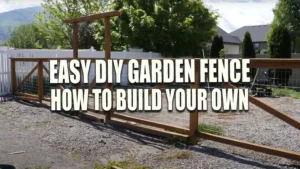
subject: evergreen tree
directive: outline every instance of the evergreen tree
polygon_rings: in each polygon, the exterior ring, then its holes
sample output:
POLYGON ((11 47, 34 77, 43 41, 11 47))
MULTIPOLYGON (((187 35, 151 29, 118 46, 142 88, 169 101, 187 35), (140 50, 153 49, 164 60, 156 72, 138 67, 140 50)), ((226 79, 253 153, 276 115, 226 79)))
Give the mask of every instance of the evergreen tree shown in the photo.
MULTIPOLYGON (((282 26, 278 26, 280 27, 275 27, 272 32, 270 38, 268 42, 269 53, 271 58, 291 58, 291 41, 289 33, 287 28, 282 26)), ((277 70, 272 70, 270 73, 271 76, 278 79, 278 83, 285 86, 289 83, 288 82, 289 78, 292 73, 291 69, 275 69, 277 70)))
POLYGON ((246 32, 244 36, 244 39, 242 45, 242 58, 255 58, 256 56, 255 50, 253 44, 251 36, 249 32, 246 32))
MULTIPOLYGON (((249 32, 246 32, 244 36, 244 39, 242 45, 242 58, 255 58, 256 56, 255 50, 253 44, 251 36, 249 32)), ((250 77, 253 78, 254 78, 256 73, 256 69, 255 68, 251 68, 250 71, 250 77)))
POLYGON ((224 47, 223 40, 222 36, 215 35, 217 36, 214 36, 211 48, 210 57, 213 58, 220 58, 220 52, 224 47))

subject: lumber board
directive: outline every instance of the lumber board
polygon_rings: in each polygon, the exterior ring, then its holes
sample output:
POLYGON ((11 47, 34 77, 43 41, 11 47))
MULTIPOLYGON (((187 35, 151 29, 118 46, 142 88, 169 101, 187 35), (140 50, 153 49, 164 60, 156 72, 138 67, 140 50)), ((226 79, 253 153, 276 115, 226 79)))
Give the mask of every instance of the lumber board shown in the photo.
POLYGON ((106 12, 98 14, 96 14, 88 16, 81 17, 77 18, 73 18, 64 20, 64 23, 73 23, 86 22, 90 22, 104 18, 107 18, 116 16, 120 16, 122 15, 122 11, 109 11, 111 12, 106 12))
POLYGON ((175 132, 165 131, 160 129, 156 129, 142 126, 135 125, 118 120, 114 119, 113 119, 109 121, 108 120, 107 124, 118 127, 131 130, 142 133, 157 136, 168 138, 172 138, 175 137, 175 138, 183 141, 187 141, 189 137, 188 135, 176 133, 175 132))
MULTIPOLYGON (((300 130, 300 122, 288 115, 264 103, 256 98, 252 96, 249 96, 249 101, 253 104, 259 107, 269 113, 280 119, 290 125, 300 130)), ((234 85, 230 84, 224 84, 225 87, 232 88, 237 88, 234 85)))
POLYGON ((143 119, 130 116, 121 114, 119 113, 115 113, 111 116, 114 118, 117 118, 123 120, 134 122, 141 124, 147 125, 153 127, 161 128, 169 131, 176 132, 184 134, 188 134, 189 133, 189 129, 175 126, 173 126, 165 124, 152 121, 143 119))
POLYGON ((289 159, 300 161, 300 153, 295 152, 287 150, 281 149, 263 145, 252 143, 235 139, 226 137, 203 132, 198 132, 198 137, 204 139, 210 140, 234 146, 251 150, 268 154, 286 158, 289 159))

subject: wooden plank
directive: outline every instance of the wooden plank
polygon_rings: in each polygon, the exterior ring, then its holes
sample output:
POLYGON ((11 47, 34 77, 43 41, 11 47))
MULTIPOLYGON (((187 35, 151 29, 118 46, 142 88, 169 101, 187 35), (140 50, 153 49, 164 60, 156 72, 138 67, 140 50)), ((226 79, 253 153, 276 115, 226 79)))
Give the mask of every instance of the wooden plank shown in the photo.
POLYGON ((36 95, 25 93, 19 92, 15 92, 15 95, 20 96, 32 97, 33 98, 38 98, 38 96, 36 95))
POLYGON ((116 16, 120 16, 122 15, 122 11, 109 11, 111 12, 107 12, 93 15, 87 16, 76 18, 68 19, 64 20, 64 23, 74 23, 85 22, 89 22, 97 20, 104 18, 107 18, 116 16))
POLYGON ((17 86, 16 89, 16 91, 24 84, 35 71, 38 67, 38 63, 27 75, 17 86))
MULTIPOLYGON (((198 109, 197 106, 195 110, 190 112, 189 127, 189 137, 190 135, 189 142, 190 144, 195 145, 198 143, 198 139, 196 135, 196 134, 198 131, 198 114, 198 109)), ((200 78, 199 80, 200 63, 199 61, 195 61, 195 83, 191 84, 190 87, 195 89, 199 88, 199 86, 200 78)))
POLYGON ((210 140, 226 144, 230 145, 247 149, 251 150, 268 154, 286 158, 289 159, 296 160, 300 161, 300 153, 290 151, 272 147, 268 146, 251 143, 245 141, 241 141, 239 140, 221 136, 216 135, 208 133, 203 132, 199 132, 198 135, 199 138, 207 139, 210 140))
POLYGON ((16 68, 15 70, 16 66, 15 68, 15 62, 14 58, 11 58, 11 83, 12 87, 11 85, 12 89, 12 94, 14 95, 16 91, 16 68))
MULTIPOLYGON (((73 23, 73 59, 78 59, 78 55, 79 43, 79 36, 78 31, 79 27, 78 23, 73 23)), ((75 85, 77 89, 81 89, 82 88, 81 81, 81 79, 79 83, 75 85)), ((81 70, 78 71, 81 72, 81 70)))
POLYGON ((104 21, 105 29, 105 59, 111 59, 111 44, 110 29, 111 29, 110 26, 111 28, 110 24, 110 20, 109 18, 105 18, 105 23, 104 21))
MULTIPOLYGON (((108 18, 104 18, 105 34, 105 60, 111 59, 111 39, 110 30, 111 28, 110 23, 110 19, 108 18)), ((111 111, 108 111, 105 117, 105 121, 107 122, 112 119, 111 118, 111 117, 113 113, 112 109, 111 111)), ((113 84, 106 82, 105 84, 105 88, 110 90, 113 91, 113 84)), ((113 100, 110 101, 113 102, 113 100)))
POLYGON ((94 77, 93 80, 88 89, 89 89, 89 93, 91 93, 93 88, 96 83, 96 77, 94 77))
POLYGON ((78 25, 77 23, 73 23, 73 58, 76 59, 78 58, 78 47, 79 45, 78 40, 79 42, 78 33, 78 25))
POLYGON ((143 119, 130 116, 118 113, 115 113, 111 116, 114 118, 116 118, 128 121, 135 122, 141 124, 148 125, 152 127, 163 128, 161 129, 168 130, 174 132, 182 133, 183 134, 187 134, 189 133, 189 129, 185 128, 178 127, 176 126, 172 126, 165 124, 152 121, 143 119))
POLYGON ((300 69, 300 59, 275 59, 257 58, 253 58, 255 59, 250 59, 250 63, 249 67, 254 68, 266 68, 289 69, 300 69))
POLYGON ((43 80, 44 76, 43 78, 43 62, 40 61, 38 64, 38 100, 41 104, 43 100, 43 90, 44 92, 43 80))
MULTIPOLYGON (((294 119, 288 115, 280 111, 279 111, 272 107, 264 103, 256 98, 252 96, 249 96, 249 101, 253 104, 259 107, 269 113, 280 119, 288 124, 289 124, 294 127, 300 130, 300 122, 294 119)), ((233 85, 229 84, 224 84, 225 87, 230 88, 237 88, 233 85)))
POLYGON ((176 133, 175 132, 165 131, 157 129, 135 125, 118 120, 114 119, 111 120, 107 122, 107 123, 114 126, 119 127, 123 129, 127 129, 142 133, 157 136, 168 138, 175 138, 183 141, 187 141, 188 137, 188 135, 176 133))
POLYGON ((252 96, 249 96, 249 101, 255 105, 259 107, 269 113, 275 116, 283 121, 300 130, 300 122, 294 119, 290 116, 280 111, 279 111, 272 107, 264 103, 256 98, 252 96))
POLYGON ((18 96, 13 99, 21 100, 34 101, 38 101, 38 98, 34 97, 22 96, 18 96))

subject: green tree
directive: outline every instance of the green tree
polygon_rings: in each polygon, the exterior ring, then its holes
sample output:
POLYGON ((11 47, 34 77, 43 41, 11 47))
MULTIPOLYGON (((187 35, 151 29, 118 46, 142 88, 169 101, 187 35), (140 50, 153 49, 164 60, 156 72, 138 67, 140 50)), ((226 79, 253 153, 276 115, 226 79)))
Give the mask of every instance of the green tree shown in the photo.
POLYGON ((15 27, 11 34, 11 36, 9 40, 8 39, 8 44, 16 48, 26 49, 39 48, 45 48, 47 47, 47 43, 45 38, 39 34, 38 29, 33 23, 31 24, 26 24, 15 27))
MULTIPOLYGON (((41 4, 44 10, 36 16, 37 20, 36 25, 38 27, 39 31, 47 40, 49 44, 52 48, 57 48, 55 47, 60 46, 63 48, 72 48, 72 24, 66 24, 63 22, 65 19, 72 18, 94 14, 102 12, 106 10, 108 0, 80 0, 82 1, 74 0, 63 0, 59 1, 53 0, 43 0, 45 1, 41 4)), ((79 47, 90 48, 88 47, 94 46, 96 49, 100 47, 93 39, 95 33, 93 27, 88 23, 82 23, 79 27, 79 47)))
POLYGON ((297 48, 299 52, 300 48, 300 36, 299 38, 300 32, 300 1, 294 0, 279 0, 274 10, 273 9, 274 17, 274 18, 271 25, 271 30, 269 34, 268 35, 268 39, 270 39, 270 35, 272 34, 273 29, 274 29, 279 26, 286 26, 290 33, 291 39, 293 46, 291 51, 295 52, 297 48))
MULTIPOLYGON (((64 24, 63 20, 67 18, 71 18, 88 15, 110 10, 122 10, 124 14, 120 17, 113 17, 110 19, 111 27, 112 50, 123 50, 132 47, 137 47, 142 48, 147 51, 159 52, 166 56, 202 56, 202 49, 205 48, 205 44, 216 32, 215 28, 216 24, 217 14, 211 12, 206 8, 201 0, 186 1, 184 0, 151 0, 147 1, 141 0, 84 0, 80 1, 74 0, 63 0, 59 1, 49 0, 44 0, 43 6, 44 11, 37 16, 38 21, 37 24, 40 31, 54 47, 60 45, 64 48, 71 48, 72 44, 72 32, 71 25, 64 24)), ((90 28, 89 35, 92 35, 101 49, 104 47, 104 21, 100 20, 89 24, 90 28)), ((90 40, 80 40, 80 43, 86 44, 90 40)), ((81 36, 84 38, 87 36, 81 36)))
MULTIPOLYGON (((289 33, 287 28, 282 26, 278 26, 280 27, 275 27, 272 32, 272 33, 268 42, 269 53, 271 58, 291 58, 291 42, 289 33)), ((282 85, 287 85, 288 83, 289 78, 292 73, 291 69, 277 69, 275 70, 271 70, 270 75, 278 79, 278 83, 282 85)))
POLYGON ((242 58, 255 58, 256 56, 255 50, 253 44, 251 36, 249 32, 246 32, 244 36, 244 39, 242 45, 242 58))
POLYGON ((223 39, 222 36, 215 35, 213 39, 213 40, 211 48, 210 57, 213 58, 218 58, 222 57, 220 56, 220 52, 223 48, 224 49, 223 39))
POLYGON ((185 1, 187 0, 151 0, 147 1, 141 0, 116 0, 113 8, 117 10, 122 9, 124 13, 122 17, 118 18, 120 21, 120 30, 121 40, 123 41, 131 47, 138 47, 142 48, 146 51, 150 51, 159 52, 166 56, 175 56, 173 57, 182 56, 202 56, 202 49, 204 48, 205 44, 216 32, 215 28, 216 24, 217 15, 206 8, 201 0, 185 1))
MULTIPOLYGON (((248 32, 246 32, 244 36, 244 39, 242 45, 242 58, 254 58, 256 57, 256 53, 252 42, 251 34, 248 32)), ((253 79, 256 73, 256 69, 255 68, 251 68, 250 73, 250 75, 253 79)))

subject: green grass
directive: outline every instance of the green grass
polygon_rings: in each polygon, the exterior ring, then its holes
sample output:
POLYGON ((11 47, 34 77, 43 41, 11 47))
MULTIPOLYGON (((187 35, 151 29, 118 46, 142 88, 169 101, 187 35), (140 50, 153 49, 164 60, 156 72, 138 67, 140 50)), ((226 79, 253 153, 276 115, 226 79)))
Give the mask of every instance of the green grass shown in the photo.
POLYGON ((5 115, 6 112, 4 110, 0 109, 0 115, 5 115))
POLYGON ((97 164, 94 165, 94 169, 112 169, 113 165, 114 166, 124 169, 152 169, 148 166, 144 165, 138 163, 134 157, 131 157, 123 161, 118 162, 116 161, 109 161, 109 163, 107 165, 97 164))
POLYGON ((209 133, 218 135, 222 135, 223 134, 223 130, 220 126, 207 124, 203 123, 200 123, 198 126, 198 131, 209 133))
POLYGON ((283 97, 281 96, 292 97, 294 99, 300 99, 300 92, 298 92, 292 89, 284 88, 273 88, 272 91, 273 96, 279 96, 283 97))

